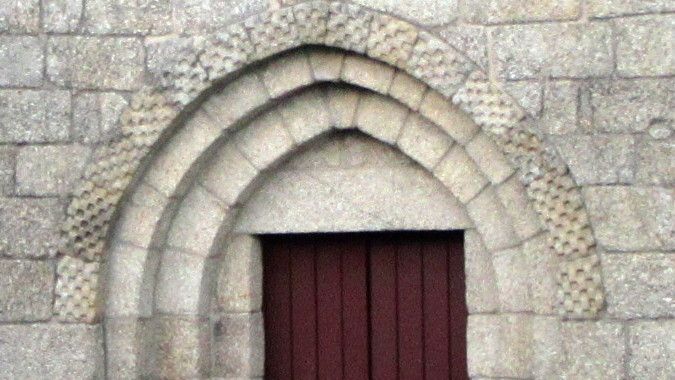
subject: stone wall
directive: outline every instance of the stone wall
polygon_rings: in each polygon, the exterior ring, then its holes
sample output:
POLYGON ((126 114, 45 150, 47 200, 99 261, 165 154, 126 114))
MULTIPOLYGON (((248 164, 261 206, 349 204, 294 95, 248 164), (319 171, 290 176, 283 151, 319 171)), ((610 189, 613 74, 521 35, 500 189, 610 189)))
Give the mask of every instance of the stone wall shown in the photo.
MULTIPOLYGON (((488 313, 472 319, 474 338, 489 342, 480 332, 498 325, 504 335, 517 335, 520 328, 530 332, 543 353, 549 343, 571 378, 668 378, 672 375, 675 305, 673 298, 675 270, 675 143, 673 106, 675 102, 675 4, 665 0, 560 0, 537 2, 518 0, 356 0, 360 4, 401 17, 440 36, 472 59, 524 107, 549 145, 564 158, 583 194, 600 252, 607 304, 599 321, 560 322, 556 317, 534 319, 524 316, 504 320, 488 313)), ((103 376, 103 330, 100 325, 60 324, 52 319, 56 251, 66 204, 95 145, 121 133, 116 119, 134 91, 151 82, 184 37, 209 33, 268 9, 282 7, 298 1, 254 0, 169 1, 83 0, 0 0, 0 286, 0 369, 0 377, 90 378, 103 376)), ((474 368, 478 375, 513 378, 515 365, 505 349, 475 351, 473 355, 501 355, 509 368, 474 368)), ((534 360, 534 368, 522 369, 522 375, 561 373, 549 360, 534 360)))

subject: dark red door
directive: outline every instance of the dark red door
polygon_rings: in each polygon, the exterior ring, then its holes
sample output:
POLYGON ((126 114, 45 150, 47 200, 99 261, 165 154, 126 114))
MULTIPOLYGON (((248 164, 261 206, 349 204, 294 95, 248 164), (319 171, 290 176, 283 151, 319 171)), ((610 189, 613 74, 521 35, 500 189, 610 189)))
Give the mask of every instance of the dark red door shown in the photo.
POLYGON ((264 308, 266 353, 265 361, 266 379, 467 379, 466 360, 466 325, 467 313, 464 296, 463 237, 461 233, 404 233, 275 235, 264 237, 264 308))

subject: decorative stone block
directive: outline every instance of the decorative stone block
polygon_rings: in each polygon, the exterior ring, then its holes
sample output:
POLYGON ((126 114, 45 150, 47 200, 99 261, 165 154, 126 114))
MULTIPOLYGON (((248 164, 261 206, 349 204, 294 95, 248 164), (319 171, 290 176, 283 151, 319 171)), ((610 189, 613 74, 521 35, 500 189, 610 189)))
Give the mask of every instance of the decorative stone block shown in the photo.
POLYGON ((673 249, 675 245, 675 238, 672 233, 674 192, 670 189, 660 188, 616 186, 587 187, 584 191, 584 196, 597 241, 608 250, 630 251, 656 249, 673 249))
POLYGON ((262 249, 258 238, 250 235, 234 235, 227 244, 223 257, 219 265, 217 299, 217 310, 227 313, 246 313, 260 310, 262 306, 262 249))
POLYGON ((557 137, 552 140, 562 158, 567 164, 577 184, 581 185, 596 184, 621 183, 632 182, 634 177, 635 155, 635 138, 631 135, 572 135, 561 137, 557 137))
POLYGON ((64 141, 69 138, 71 101, 69 92, 57 90, 48 91, 32 90, 0 90, 0 141, 7 143, 39 143, 64 141))
POLYGON ((292 8, 284 8, 277 11, 269 11, 257 14, 246 20, 244 24, 249 34, 251 43, 254 48, 254 52, 253 57, 258 60, 266 58, 270 56, 284 51, 300 45, 301 41, 301 37, 299 33, 299 28, 295 21, 292 8))
POLYGON ((234 144, 230 143, 218 149, 209 166, 216 169, 206 170, 200 179, 200 183, 213 194, 219 198, 221 202, 228 206, 232 206, 241 199, 245 198, 244 191, 258 174, 258 170, 244 157, 234 144))
POLYGON ((298 144, 303 143, 331 129, 332 125, 331 117, 324 100, 323 92, 319 89, 311 89, 290 99, 279 107, 279 111, 290 133, 298 144))
POLYGON ((435 166, 448 151, 453 143, 453 140, 446 134, 434 125, 417 115, 411 115, 407 120, 397 141, 397 146, 405 153, 431 171, 435 166))
POLYGON ((504 209, 492 188, 487 188, 468 203, 467 210, 475 224, 477 229, 481 234, 485 240, 486 247, 492 251, 498 250, 515 246, 519 240, 504 209))
POLYGON ((629 350, 630 354, 628 361, 628 372, 627 377, 632 379, 641 380, 667 378, 673 374, 673 364, 675 361, 675 336, 672 331, 675 331, 675 321, 671 320, 665 320, 661 321, 649 321, 639 322, 628 327, 629 350))
POLYGON ((488 28, 483 26, 464 24, 459 25, 455 24, 450 24, 440 28, 439 33, 448 43, 459 51, 464 53, 475 64, 483 69, 488 68, 488 28))
POLYGON ((660 79, 656 80, 636 80, 594 81, 590 87, 590 102, 593 109, 593 124, 599 131, 615 133, 623 132, 628 133, 644 131, 659 121, 672 119, 672 105, 675 101, 675 91, 673 91, 675 80, 669 79, 660 79))
POLYGON ((370 26, 372 18, 372 14, 359 7, 349 4, 342 4, 335 2, 331 3, 327 21, 327 32, 325 41, 327 45, 341 48, 361 53, 365 52, 367 41, 370 31, 370 26))
POLYGON ((278 58, 269 64, 263 71, 261 76, 266 87, 272 98, 276 98, 286 94, 289 92, 305 86, 309 84, 313 81, 311 70, 307 55, 303 54, 290 54, 278 58))
POLYGON ((394 72, 393 68, 382 63, 361 56, 349 55, 345 57, 341 76, 343 81, 373 90, 382 94, 386 94, 389 88, 393 78, 394 72))
POLYGON ((402 71, 396 71, 394 78, 389 89, 389 95, 407 106, 411 109, 417 111, 427 90, 427 86, 408 74, 402 71))
POLYGON ((52 266, 45 262, 34 261, 0 260, 0 307, 0 322, 30 322, 48 320, 52 313, 53 291, 53 282, 54 274, 52 266))
POLYGON ((123 110, 128 104, 127 100, 122 96, 116 93, 100 93, 87 92, 78 94, 73 97, 73 138, 80 142, 88 144, 97 143, 108 141, 121 134, 119 126, 120 117, 123 110))
POLYGON ((264 330, 262 314, 257 312, 252 314, 226 314, 221 316, 215 324, 214 329, 215 340, 214 344, 215 356, 215 374, 229 378, 255 378, 264 376, 264 330))
POLYGON ((488 182, 480 170, 476 165, 461 147, 454 145, 448 153, 434 169, 433 173, 442 183, 446 185, 461 202, 466 203, 477 195, 485 186, 488 182))
POLYGON ((0 32, 21 33, 38 33, 40 25, 40 4, 39 0, 3 0, 0 10, 0 32))
POLYGON ((58 261, 56 270, 57 280, 56 286, 54 291, 56 298, 54 304, 54 310, 57 317, 61 320, 67 322, 77 322, 92 323, 98 318, 100 301, 98 292, 100 265, 98 262, 86 262, 82 260, 68 256, 63 256, 58 261))
POLYGON ((602 265, 608 305, 607 310, 612 317, 624 319, 651 318, 672 318, 675 314, 675 300, 671 291, 675 286, 675 255, 655 253, 617 253, 602 255, 602 265))
POLYGON ((616 37, 617 41, 616 46, 617 71, 620 76, 631 77, 655 75, 671 75, 675 73, 674 63, 675 59, 675 49, 672 42, 675 35, 675 17, 671 15, 659 15, 655 17, 636 17, 616 20, 617 33, 616 37))
POLYGON ((253 53, 254 48, 251 44, 245 28, 240 24, 234 24, 223 31, 208 38, 205 43, 203 52, 199 56, 200 63, 206 72, 210 81, 216 81, 239 69, 247 63, 253 53))
POLYGON ((72 191, 75 184, 81 177, 91 152, 89 148, 77 145, 68 145, 64 146, 29 146, 20 148, 17 156, 16 179, 16 188, 17 194, 25 196, 52 196, 65 195, 72 191))
MULTIPOLYGON (((172 3, 159 0, 152 0, 141 3, 128 0, 90 0, 85 3, 84 17, 82 21, 84 29, 94 34, 159 34, 170 33, 173 28, 173 22, 172 3)), ((176 11, 179 15, 184 8, 176 7, 176 11)), ((212 11, 210 15, 216 15, 212 11)), ((228 11, 232 12, 231 7, 228 11)))
POLYGON ((100 325, 70 324, 35 324, 31 325, 0 325, 0 366, 3 370, 3 376, 10 378, 47 378, 58 379, 69 378, 103 378, 104 364, 103 339, 100 325))
POLYGON ((340 78, 341 71, 345 56, 345 54, 334 51, 327 51, 319 50, 309 52, 309 59, 313 74, 314 79, 318 81, 338 81, 340 78))
POLYGON ((468 154, 481 170, 484 175, 494 184, 499 184, 508 178, 514 171, 512 165, 503 154, 501 149, 493 142, 492 138, 484 133, 479 133, 466 145, 465 149, 468 154))
POLYGON ((77 88, 94 89, 137 90, 142 82, 144 59, 144 52, 141 42, 134 38, 107 38, 58 36, 49 38, 47 50, 47 75, 50 80, 59 85, 77 88))
POLYGON ((380 95, 368 94, 362 97, 359 103, 356 113, 356 123, 361 130, 379 140, 392 144, 394 144, 399 135, 408 114, 409 110, 400 104, 380 95))
POLYGON ((420 114, 427 118, 439 126, 455 140, 461 144, 466 144, 475 134, 479 128, 467 114, 459 110, 447 99, 435 92, 426 92, 419 109, 420 114))
MULTIPOLYGON (((0 36, 0 86, 32 87, 41 85, 43 78, 44 56, 43 52, 44 48, 44 41, 37 37, 25 36, 0 36)), ((0 16, 0 30, 1 28, 1 14, 0 16)))
POLYGON ((424 32, 420 33, 409 59, 407 70, 416 77, 424 81, 431 87, 435 89, 447 97, 452 97, 456 91, 473 69, 473 65, 445 42, 430 34, 424 32))
POLYGON ((499 303, 497 285, 495 271, 492 261, 492 254, 486 249, 479 233, 475 229, 465 230, 465 235, 464 248, 465 252, 466 292, 466 299, 468 310, 470 314, 484 313, 495 313, 499 308, 499 303))
POLYGON ((43 26, 46 31, 58 33, 76 32, 80 27, 80 22, 82 18, 84 3, 78 0, 42 0, 43 14, 43 26))
POLYGON ((54 255, 60 239, 58 226, 63 216, 62 206, 59 201, 55 199, 3 198, 0 202, 0 218, 3 222, 0 231, 0 255, 18 258, 33 258, 50 257, 54 255))
POLYGON ((273 112, 263 115, 251 122, 248 128, 238 133, 234 138, 235 143, 244 156, 259 170, 266 168, 292 149, 294 145, 294 140, 285 126, 282 117, 276 112, 273 112))
POLYGON ((579 0, 559 0, 551 2, 543 2, 534 4, 521 0, 470 0, 462 3, 461 11, 471 22, 485 24, 512 23, 531 21, 569 20, 574 19, 580 15, 580 4, 579 0))
POLYGON ((613 67, 611 49, 611 31, 610 26, 602 23, 580 24, 564 23, 546 23, 540 24, 508 26, 496 28, 493 38, 495 42, 494 51, 498 75, 509 80, 531 78, 546 75, 554 77, 587 77, 609 75, 613 67))
POLYGON ((367 52, 370 57, 381 60, 397 67, 403 67, 407 61, 413 48, 413 45, 417 37, 417 29, 412 25, 404 21, 385 15, 378 15, 374 16, 371 26, 371 32, 367 44, 367 52))
POLYGON ((626 349, 624 329, 620 323, 609 321, 585 321, 583 322, 563 322, 562 329, 563 350, 568 353, 562 374, 564 378, 603 379, 616 379, 625 378, 624 369, 624 362, 626 358, 626 349))
POLYGON ((588 315, 596 315, 604 307, 604 290, 602 286, 602 281, 599 258, 597 253, 586 257, 579 257, 571 260, 561 261, 559 264, 559 273, 558 277, 561 306, 559 310, 561 314, 566 315, 572 318, 577 318, 588 315))
POLYGON ((541 116, 543 108, 543 84, 539 81, 524 80, 520 81, 514 81, 504 82, 502 85, 505 92, 512 96, 516 103, 526 112, 531 116, 538 118, 541 116))

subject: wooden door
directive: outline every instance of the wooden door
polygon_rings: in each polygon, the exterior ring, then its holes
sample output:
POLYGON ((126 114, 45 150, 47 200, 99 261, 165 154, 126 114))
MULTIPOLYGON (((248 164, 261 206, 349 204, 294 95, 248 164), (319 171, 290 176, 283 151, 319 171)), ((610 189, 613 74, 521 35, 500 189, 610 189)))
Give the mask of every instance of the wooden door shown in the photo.
POLYGON ((466 318, 462 233, 409 233, 273 235, 264 237, 264 271, 265 367, 267 379, 467 379, 466 358, 466 318))

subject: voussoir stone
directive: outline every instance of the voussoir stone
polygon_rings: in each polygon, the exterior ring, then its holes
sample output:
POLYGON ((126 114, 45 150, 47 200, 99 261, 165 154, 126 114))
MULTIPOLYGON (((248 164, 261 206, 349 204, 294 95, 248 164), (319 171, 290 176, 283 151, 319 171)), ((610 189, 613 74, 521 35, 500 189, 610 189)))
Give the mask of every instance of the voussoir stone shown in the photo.
POLYGON ((417 115, 411 115, 407 120, 399 137, 398 136, 397 144, 402 151, 430 170, 437 164, 453 143, 453 141, 449 136, 427 120, 417 115))
POLYGON ((71 101, 69 92, 60 90, 43 91, 39 90, 0 90, 0 142, 9 143, 49 143, 65 141, 69 138, 71 101))
POLYGON ((31 87, 38 86, 42 83, 43 78, 44 56, 44 40, 38 37, 26 36, 0 36, 0 86, 27 86, 31 87))
POLYGON ((62 206, 58 200, 47 198, 40 199, 18 198, 2 198, 0 202, 0 218, 3 222, 0 231, 0 255, 19 258, 33 258, 53 256, 60 241, 59 226, 63 217, 62 206))
POLYGON ((49 319, 52 313, 53 289, 53 281, 54 277, 53 268, 47 262, 10 260, 0 260, 0 317, 1 322, 29 322, 49 319))
POLYGON ((59 85, 77 88, 96 89, 135 90, 141 86, 144 69, 144 49, 139 39, 124 37, 72 37, 58 36, 49 38, 47 50, 47 75, 50 80, 59 85))
POLYGON ((665 379, 673 375, 675 359, 675 320, 671 320, 638 322, 634 324, 630 325, 628 333, 630 356, 628 360, 628 372, 627 376, 632 379, 640 380, 657 379, 665 379))

